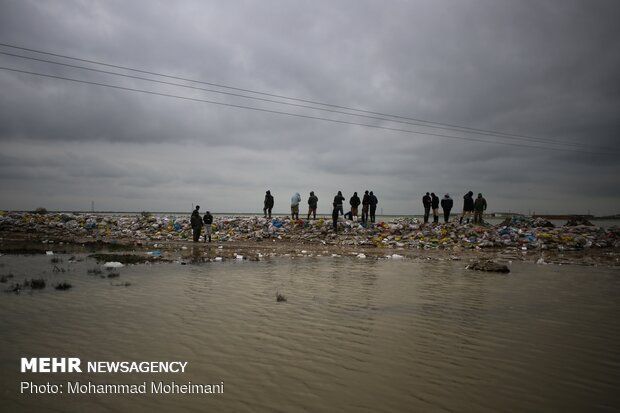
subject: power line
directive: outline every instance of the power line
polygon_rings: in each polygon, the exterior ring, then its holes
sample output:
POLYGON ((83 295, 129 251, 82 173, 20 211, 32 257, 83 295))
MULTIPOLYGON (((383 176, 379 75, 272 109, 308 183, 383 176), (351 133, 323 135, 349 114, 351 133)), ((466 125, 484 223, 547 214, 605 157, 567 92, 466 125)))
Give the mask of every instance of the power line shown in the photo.
POLYGON ((411 122, 394 120, 382 117, 358 114, 336 110, 317 107, 251 96, 211 89, 164 81, 148 78, 82 66, 59 62, 11 53, 0 51, 0 54, 13 57, 62 66, 122 77, 140 80, 172 86, 221 94, 231 96, 297 107, 322 111, 324 112, 341 114, 382 121, 391 122, 423 127, 461 132, 486 136, 491 136, 521 141, 524 140, 539 143, 566 146, 580 147, 589 149, 593 148, 608 149, 603 147, 597 146, 574 143, 561 143, 540 138, 520 138, 498 135, 492 133, 464 131, 460 129, 448 127, 444 127, 411 122))
MULTIPOLYGON (((377 118, 380 120, 410 124, 416 126, 420 126, 490 136, 502 137, 515 140, 525 140, 540 143, 547 143, 557 145, 593 148, 593 146, 576 143, 567 143, 557 140, 489 130, 467 127, 453 124, 431 121, 409 117, 353 108, 349 107, 304 99, 297 98, 225 85, 186 78, 112 64, 33 49, 0 42, 0 46, 78 61, 109 67, 183 81, 214 86, 227 89, 245 92, 283 99, 347 110, 374 115, 424 123, 429 125, 422 125, 399 121, 377 118)), ((362 116, 349 113, 343 113, 352 116, 362 116)), ((286 104, 288 103, 275 101, 274 103, 286 104)), ((325 110, 318 108, 312 107, 312 109, 321 110, 325 110)), ((241 97, 252 98, 252 97, 240 95, 241 97)), ((210 91, 217 93, 226 93, 224 92, 210 91)), ((601 149, 610 149, 603 147, 597 147, 601 149)), ((157 81, 150 78, 150 81, 157 81)))
POLYGON ((519 147, 578 153, 601 154, 609 154, 600 152, 575 150, 571 149, 526 145, 506 142, 490 141, 468 137, 456 136, 423 132, 397 128, 374 125, 320 117, 266 109, 248 106, 214 101, 164 93, 121 86, 83 80, 48 74, 28 71, 19 69, 4 67, 0 66, 0 70, 4 70, 19 73, 68 81, 134 92, 185 100, 212 104, 229 107, 296 117, 323 121, 342 124, 352 125, 399 132, 429 136, 486 143, 519 147))
MULTIPOLYGON (((10 53, 0 51, 0 54, 25 59, 84 70, 123 77, 174 86, 203 91, 256 100, 265 102, 274 103, 334 113, 390 122, 393 122, 417 126, 464 132, 459 129, 435 126, 403 121, 396 121, 391 119, 367 115, 358 114, 347 112, 304 105, 251 96, 192 86, 142 77, 130 75, 98 69, 58 62, 10 53)), ((575 144, 558 144, 559 145, 591 148, 587 145, 575 144)), ((500 137, 502 136, 484 133, 476 133, 481 135, 494 136, 500 137)), ((541 143, 548 143, 543 140, 534 140, 534 142, 541 143)), ((516 138, 507 138, 510 139, 518 139, 516 138)))

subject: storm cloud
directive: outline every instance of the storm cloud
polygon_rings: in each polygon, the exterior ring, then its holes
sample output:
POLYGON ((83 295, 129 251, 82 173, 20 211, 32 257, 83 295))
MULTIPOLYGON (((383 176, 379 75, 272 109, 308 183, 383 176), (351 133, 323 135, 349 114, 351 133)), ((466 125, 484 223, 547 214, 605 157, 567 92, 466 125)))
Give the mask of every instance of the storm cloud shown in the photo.
POLYGON ((421 196, 428 191, 452 194, 459 209, 461 195, 470 190, 484 193, 491 211, 610 214, 619 212, 620 101, 619 2, 610 0, 497 1, 493 0, 437 1, 262 1, 44 1, 5 0, 0 5, 0 192, 0 209, 89 210, 93 200, 97 209, 120 211, 186 211, 198 203, 215 212, 260 212, 265 190, 270 189, 276 197, 276 211, 287 212, 291 194, 301 192, 304 205, 311 190, 319 195, 319 213, 329 213, 332 198, 339 189, 348 199, 354 191, 375 190, 384 214, 410 214, 422 212, 421 196), (118 68, 135 68, 152 74, 118 68), (101 66, 85 60, 117 66, 101 66), (66 65, 89 67, 90 71, 66 65))

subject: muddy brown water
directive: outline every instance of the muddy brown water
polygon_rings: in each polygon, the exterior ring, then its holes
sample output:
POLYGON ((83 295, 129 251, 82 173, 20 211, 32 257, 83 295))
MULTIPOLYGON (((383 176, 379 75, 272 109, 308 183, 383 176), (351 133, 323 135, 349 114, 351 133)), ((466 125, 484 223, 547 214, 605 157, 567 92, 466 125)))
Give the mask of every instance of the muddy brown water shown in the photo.
POLYGON ((230 261, 190 265, 176 263, 127 266, 118 270, 120 277, 111 279, 87 273, 98 264, 82 255, 79 262, 69 263, 69 255, 55 255, 63 261, 52 264, 49 256, 6 256, 0 256, 0 274, 14 274, 0 289, 27 278, 46 278, 46 289, 0 294, 1 402, 3 411, 100 412, 116 411, 353 412, 431 412, 616 411, 620 407, 617 391, 620 384, 620 274, 617 268, 513 263, 509 275, 472 272, 464 268, 465 262, 357 259, 344 257, 280 257, 258 262, 230 261), (184 383, 224 383, 224 394, 150 394, 128 395, 94 394, 20 394, 20 381, 63 383, 74 381, 100 383, 137 383, 156 381, 184 383), (19 373, 20 357, 78 357, 83 361, 188 361, 185 374, 19 373), (74 286, 68 291, 55 291, 52 285, 63 280, 74 286), (286 296, 287 302, 276 302, 276 291, 286 296), (53 271, 55 265, 66 272, 53 271))

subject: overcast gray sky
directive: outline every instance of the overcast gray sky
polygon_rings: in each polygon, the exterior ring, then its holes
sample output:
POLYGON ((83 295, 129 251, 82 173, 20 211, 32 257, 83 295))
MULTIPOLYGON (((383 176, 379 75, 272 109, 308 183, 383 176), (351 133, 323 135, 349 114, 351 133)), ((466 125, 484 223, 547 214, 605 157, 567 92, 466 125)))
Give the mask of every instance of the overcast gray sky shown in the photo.
POLYGON ((123 70, 8 47, 15 46, 232 87, 421 120, 518 135, 510 138, 419 126, 417 121, 375 115, 371 118, 267 102, 95 72, 0 54, 1 67, 196 99, 187 100, 0 70, 0 209, 90 210, 92 200, 97 210, 154 211, 189 211, 193 203, 215 212, 261 212, 265 189, 271 189, 276 199, 275 211, 288 211, 292 194, 300 191, 305 206, 311 189, 319 196, 319 213, 328 213, 335 193, 340 189, 348 200, 353 191, 375 190, 385 214, 421 213, 424 192, 451 193, 459 210, 465 191, 483 192, 492 211, 611 214, 620 212, 620 52, 620 1, 586 0, 269 1, 52 1, 0 0, 0 52, 14 54, 192 86, 317 107, 313 104, 123 70), (201 102, 205 100, 306 116, 299 117, 201 102))

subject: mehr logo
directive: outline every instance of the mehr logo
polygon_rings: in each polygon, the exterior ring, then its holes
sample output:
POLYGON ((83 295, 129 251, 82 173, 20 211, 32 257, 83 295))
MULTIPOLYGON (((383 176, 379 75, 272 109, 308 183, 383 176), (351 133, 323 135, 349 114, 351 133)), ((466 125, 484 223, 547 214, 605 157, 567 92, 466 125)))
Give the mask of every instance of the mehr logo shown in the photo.
POLYGON ((63 373, 67 372, 69 373, 76 372, 81 373, 82 371, 80 367, 81 362, 79 358, 21 358, 21 373, 31 372, 34 373, 55 373, 59 372, 63 373))

